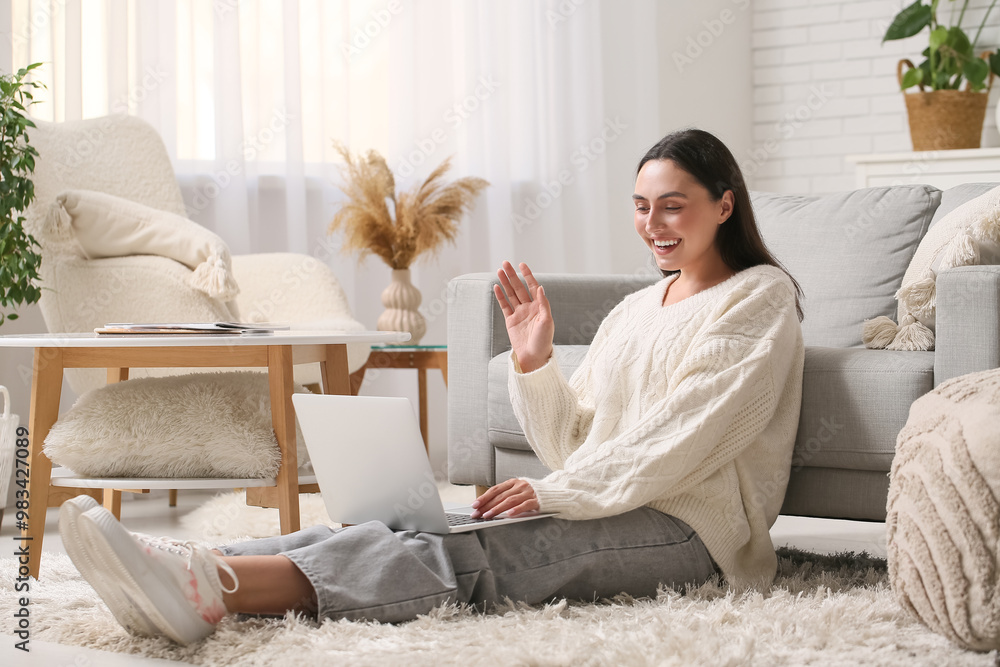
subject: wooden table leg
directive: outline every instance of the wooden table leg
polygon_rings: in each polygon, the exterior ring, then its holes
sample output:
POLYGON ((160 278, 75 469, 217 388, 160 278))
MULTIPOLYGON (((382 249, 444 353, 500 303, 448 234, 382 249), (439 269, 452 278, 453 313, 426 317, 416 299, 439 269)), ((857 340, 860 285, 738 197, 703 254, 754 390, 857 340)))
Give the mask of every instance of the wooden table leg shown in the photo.
POLYGON ((281 534, 286 534, 300 530, 298 464, 297 460, 295 420, 292 402, 293 382, 292 346, 268 346, 268 368, 272 421, 281 457, 277 481, 279 520, 281 534))
POLYGON ((28 550, 28 574, 38 579, 43 542, 46 514, 48 505, 52 466, 51 462, 43 452, 43 443, 51 427, 57 421, 63 376, 63 354, 61 348, 36 348, 34 352, 33 375, 30 399, 30 426, 28 499, 30 503, 28 520, 21 533, 21 548, 28 550))
POLYGON ((353 373, 350 374, 351 395, 357 395, 360 393, 360 389, 362 385, 366 370, 366 366, 363 366, 353 373))
POLYGON ((342 344, 326 345, 326 359, 320 362, 322 387, 324 394, 351 395, 352 391, 348 362, 346 345, 342 344))
POLYGON ((103 506, 116 517, 115 518, 120 520, 121 516, 122 490, 116 489, 105 488, 103 495, 103 506))
POLYGON ((425 452, 429 453, 427 390, 427 370, 424 368, 417 368, 418 382, 418 398, 419 424, 425 447, 425 452))
POLYGON ((129 368, 107 368, 107 384, 112 384, 128 380, 129 376, 129 368))

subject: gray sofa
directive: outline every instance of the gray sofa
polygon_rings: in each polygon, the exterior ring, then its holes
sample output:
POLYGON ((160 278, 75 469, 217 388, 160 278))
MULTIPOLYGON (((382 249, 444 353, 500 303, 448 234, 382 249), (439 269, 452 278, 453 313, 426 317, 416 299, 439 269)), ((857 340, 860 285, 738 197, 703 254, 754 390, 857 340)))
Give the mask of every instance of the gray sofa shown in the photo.
MULTIPOLYGON (((861 337, 863 321, 881 315, 896 316, 895 292, 921 238, 934 223, 958 205, 991 189, 996 184, 969 184, 942 191, 923 184, 864 189, 822 197, 803 197, 754 192, 754 206, 765 241, 803 287, 805 359, 802 407, 791 472, 782 514, 884 521, 890 467, 897 434, 906 421, 910 403, 945 379, 1000 365, 1000 266, 962 267, 941 273, 937 282, 936 351, 914 352, 864 349, 861 337)), ((449 476, 452 483, 488 486, 513 476, 544 476, 547 470, 532 452, 511 409, 507 389, 508 340, 502 316, 493 296, 494 273, 462 275, 450 282, 448 325, 449 365, 448 420, 449 476)), ((552 305, 555 324, 555 355, 567 377, 578 367, 601 320, 623 297, 660 279, 650 264, 631 275, 573 275, 537 274, 552 305)))

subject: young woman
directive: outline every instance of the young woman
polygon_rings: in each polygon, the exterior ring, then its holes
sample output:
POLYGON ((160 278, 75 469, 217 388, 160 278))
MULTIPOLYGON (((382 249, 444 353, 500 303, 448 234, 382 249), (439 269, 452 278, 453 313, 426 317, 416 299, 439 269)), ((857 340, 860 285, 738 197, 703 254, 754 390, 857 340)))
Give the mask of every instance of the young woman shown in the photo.
POLYGON ((625 299, 603 321, 579 370, 567 381, 553 356, 554 323, 545 290, 522 263, 523 285, 511 263, 503 262, 495 292, 511 341, 509 388, 514 410, 534 451, 552 472, 541 479, 510 479, 489 489, 474 504, 482 517, 540 511, 557 516, 451 536, 391 530, 377 521, 335 531, 320 525, 297 533, 212 549, 128 532, 105 509, 83 496, 63 504, 59 523, 69 555, 123 625, 135 634, 164 635, 186 644, 207 636, 226 613, 282 614, 292 609, 333 618, 405 621, 446 602, 467 602, 486 608, 505 597, 535 603, 559 597, 593 599, 622 593, 652 597, 660 586, 697 585, 719 571, 734 585, 768 585, 776 572, 776 558, 768 532, 781 506, 798 421, 803 360, 797 285, 767 251, 758 232, 746 186, 733 155, 715 136, 691 129, 666 136, 641 159, 635 182, 635 229, 666 277, 625 299))

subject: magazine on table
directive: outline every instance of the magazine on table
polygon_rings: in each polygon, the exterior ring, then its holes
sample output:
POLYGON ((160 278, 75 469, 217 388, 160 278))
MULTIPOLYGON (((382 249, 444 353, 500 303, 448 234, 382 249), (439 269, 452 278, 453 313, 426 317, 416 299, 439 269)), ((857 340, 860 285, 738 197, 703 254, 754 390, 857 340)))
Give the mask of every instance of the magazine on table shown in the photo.
POLYGON ((109 323, 100 328, 93 330, 98 334, 162 335, 265 335, 278 331, 289 330, 290 326, 281 324, 263 323, 209 322, 187 323, 109 323))

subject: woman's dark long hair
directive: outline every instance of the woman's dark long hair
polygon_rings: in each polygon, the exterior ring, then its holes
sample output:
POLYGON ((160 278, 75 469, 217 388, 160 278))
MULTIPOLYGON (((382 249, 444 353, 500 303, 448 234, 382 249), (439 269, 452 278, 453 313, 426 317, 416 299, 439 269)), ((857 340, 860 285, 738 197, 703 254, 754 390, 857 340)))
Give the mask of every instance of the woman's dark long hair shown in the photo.
POLYGON ((798 283, 767 248, 759 232, 745 181, 735 158, 725 144, 709 132, 697 129, 686 129, 669 134, 647 151, 640 161, 636 173, 650 160, 669 160, 691 175, 707 190, 714 201, 720 200, 726 190, 733 191, 734 205, 730 218, 717 229, 715 242, 726 265, 736 272, 758 265, 771 265, 787 273, 795 286, 797 314, 801 322, 803 315, 801 304, 802 290, 798 283))

